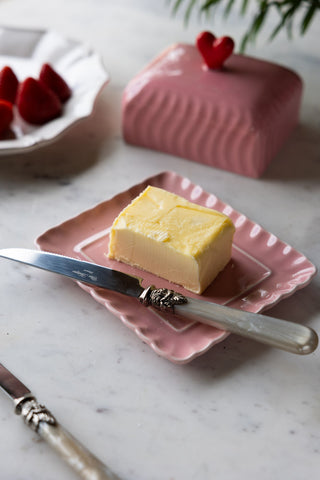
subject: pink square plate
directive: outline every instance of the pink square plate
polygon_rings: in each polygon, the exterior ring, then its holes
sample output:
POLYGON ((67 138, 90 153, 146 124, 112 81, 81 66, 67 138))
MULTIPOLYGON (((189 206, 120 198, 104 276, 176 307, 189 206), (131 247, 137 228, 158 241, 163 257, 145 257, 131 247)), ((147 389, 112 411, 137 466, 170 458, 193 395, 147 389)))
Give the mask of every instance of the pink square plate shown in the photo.
MULTIPOLYGON (((232 219, 236 227, 231 261, 201 296, 202 299, 253 312, 260 312, 270 307, 309 283, 316 272, 315 266, 303 255, 219 199, 214 195, 206 192, 199 186, 173 172, 163 172, 140 183, 108 200, 49 230, 36 239, 36 245, 43 250, 82 259, 113 268, 143 278, 143 286, 154 285, 161 287, 172 288, 172 284, 153 275, 113 260, 107 258, 109 231, 114 219, 124 207, 148 185, 156 186, 178 194, 193 202, 225 213, 232 219)), ((92 287, 78 282, 79 286, 118 317, 158 354, 175 363, 187 363, 227 337, 230 333, 196 322, 192 322, 180 317, 164 314, 142 305, 135 299, 107 290, 92 287)), ((196 298, 200 296, 191 293, 178 286, 174 286, 175 290, 196 298)))

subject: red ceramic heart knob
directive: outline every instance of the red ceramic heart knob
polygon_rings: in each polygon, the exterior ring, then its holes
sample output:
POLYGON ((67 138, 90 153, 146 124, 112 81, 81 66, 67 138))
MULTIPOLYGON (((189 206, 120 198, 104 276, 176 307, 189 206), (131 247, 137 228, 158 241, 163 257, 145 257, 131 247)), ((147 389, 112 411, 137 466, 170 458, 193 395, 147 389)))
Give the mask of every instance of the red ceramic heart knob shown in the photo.
POLYGON ((197 37, 196 42, 197 47, 209 69, 218 69, 222 67, 226 59, 232 54, 234 47, 234 42, 232 38, 226 36, 218 38, 218 39, 210 32, 205 31, 200 33, 197 37))

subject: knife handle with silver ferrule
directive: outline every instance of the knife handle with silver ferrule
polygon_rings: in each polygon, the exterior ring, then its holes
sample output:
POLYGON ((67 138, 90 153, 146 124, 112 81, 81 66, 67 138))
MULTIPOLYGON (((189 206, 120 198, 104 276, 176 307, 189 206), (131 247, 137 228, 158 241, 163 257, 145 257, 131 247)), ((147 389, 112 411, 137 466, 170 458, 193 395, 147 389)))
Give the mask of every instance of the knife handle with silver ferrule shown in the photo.
POLYGON ((318 337, 316 332, 312 329, 304 325, 259 314, 236 309, 213 303, 187 297, 168 289, 157 289, 148 286, 140 296, 140 301, 146 305, 155 307, 161 310, 170 310, 179 315, 238 335, 293 353, 303 355, 311 353, 317 348, 318 342, 318 337))
POLYGON ((21 416, 26 424, 49 444, 83 480, 121 480, 112 471, 88 450, 77 440, 59 424, 55 418, 45 406, 39 404, 28 388, 6 368, 0 362, 0 387, 10 396, 14 403, 15 407, 15 413, 21 416))
POLYGON ((176 312, 190 318, 197 316, 201 316, 202 322, 218 328, 226 329, 229 332, 241 335, 256 341, 293 353, 303 355, 308 354, 314 351, 318 344, 318 336, 314 330, 304 325, 259 314, 239 310, 219 305, 210 306, 210 303, 188 298, 188 304, 177 305, 176 312))
POLYGON ((46 441, 69 465, 83 480, 121 480, 112 471, 88 450, 77 440, 59 424, 48 410, 43 406, 39 405, 34 397, 31 397, 16 406, 16 412, 24 417, 25 423, 38 433, 40 437, 46 441))

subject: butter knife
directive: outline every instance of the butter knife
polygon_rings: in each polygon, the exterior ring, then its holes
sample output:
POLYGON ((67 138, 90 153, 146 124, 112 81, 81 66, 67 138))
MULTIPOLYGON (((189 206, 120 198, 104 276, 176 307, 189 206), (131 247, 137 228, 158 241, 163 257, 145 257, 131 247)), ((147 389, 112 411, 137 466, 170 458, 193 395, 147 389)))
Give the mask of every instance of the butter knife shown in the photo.
POLYGON ((59 424, 56 419, 48 409, 44 406, 39 404, 29 389, 16 377, 0 363, 0 387, 10 396, 14 403, 16 414, 21 415, 27 425, 48 443, 67 463, 83 480, 121 480, 114 473, 59 424))
POLYGON ((116 270, 88 262, 61 255, 41 251, 17 248, 0 249, 0 256, 75 279, 80 282, 115 291, 125 295, 137 298, 142 304, 180 315, 190 319, 216 327, 292 353, 303 355, 311 353, 318 347, 318 337, 315 331, 307 326, 259 314, 244 311, 197 299, 187 297, 172 290, 150 286, 144 289, 141 285, 141 279, 128 275, 116 270))

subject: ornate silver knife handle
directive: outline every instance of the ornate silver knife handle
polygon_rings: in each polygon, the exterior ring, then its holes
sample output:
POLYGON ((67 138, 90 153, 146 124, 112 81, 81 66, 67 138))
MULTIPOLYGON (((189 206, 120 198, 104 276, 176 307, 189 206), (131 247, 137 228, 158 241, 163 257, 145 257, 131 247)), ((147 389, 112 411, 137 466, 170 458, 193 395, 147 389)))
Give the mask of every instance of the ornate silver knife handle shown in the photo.
POLYGON ((311 353, 317 348, 318 342, 318 336, 314 330, 306 326, 268 316, 231 308, 210 302, 189 298, 171 290, 163 288, 157 289, 151 286, 143 291, 139 298, 140 302, 147 306, 151 306, 162 310, 166 310, 196 321, 200 321, 214 327, 228 331, 292 353, 303 355, 311 353))
POLYGON ((69 465, 83 480, 121 480, 112 471, 88 450, 58 423, 56 419, 46 407, 38 403, 35 397, 30 394, 15 402, 15 412, 23 417, 25 423, 49 444, 69 465))

